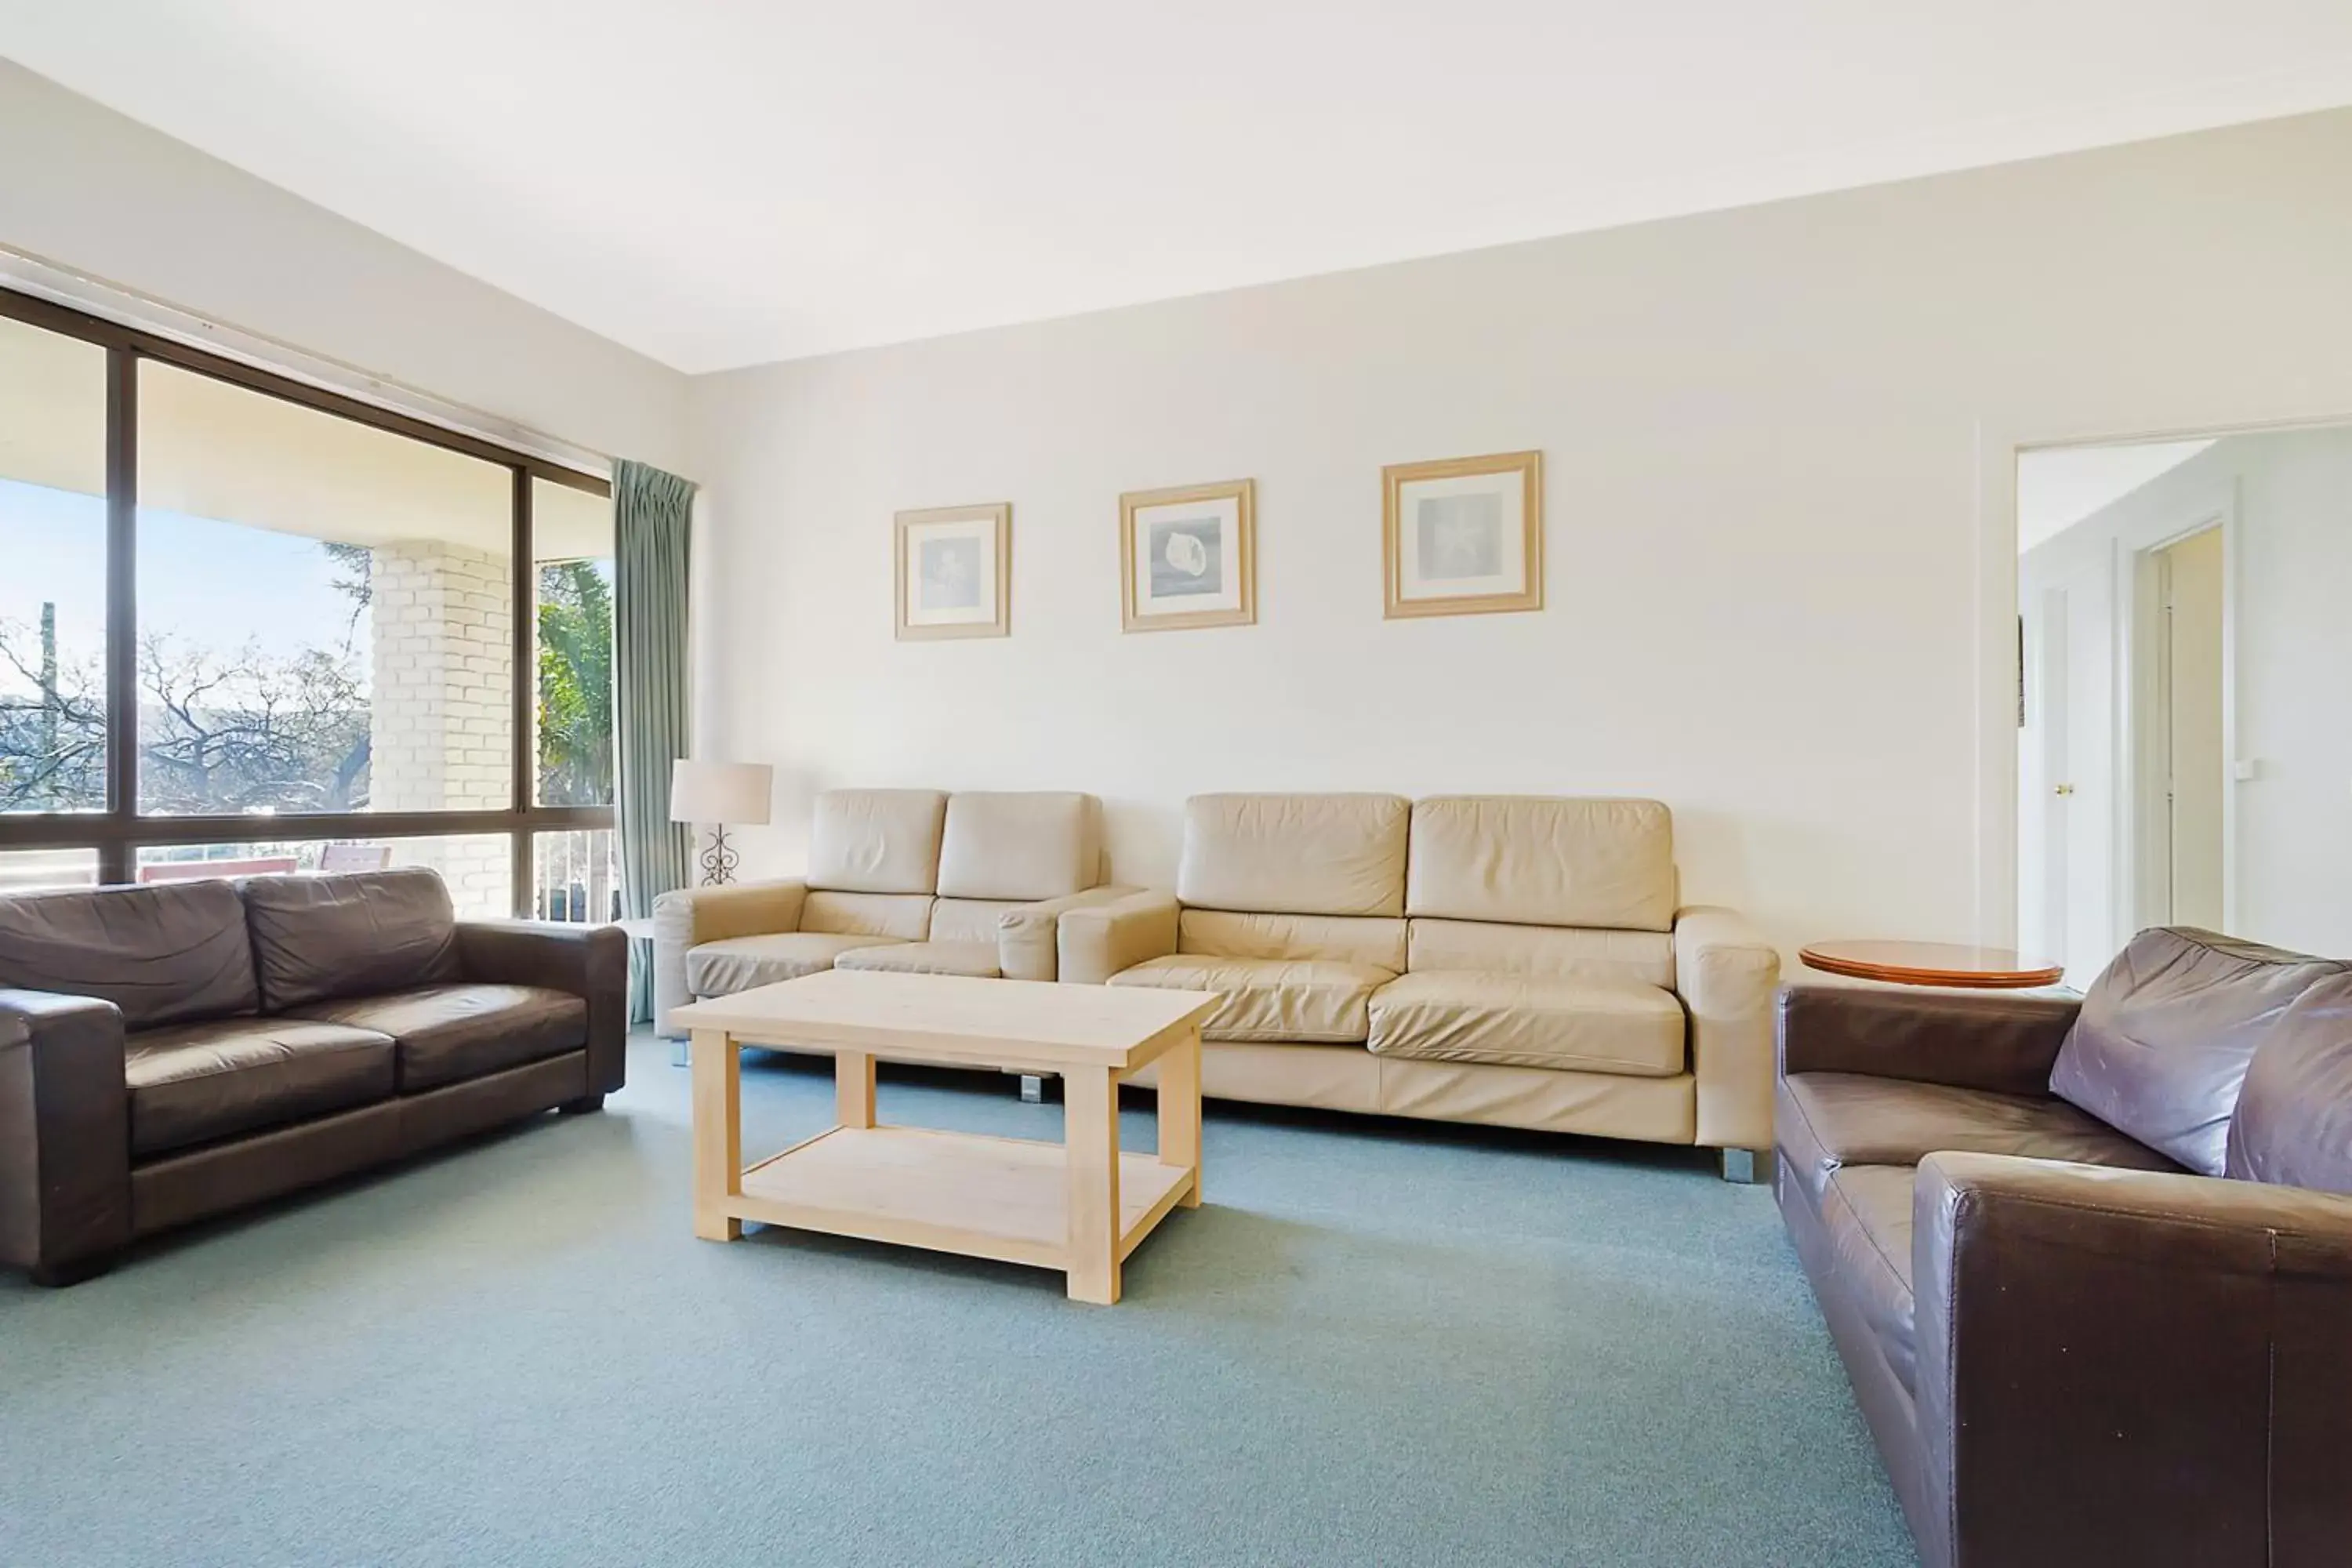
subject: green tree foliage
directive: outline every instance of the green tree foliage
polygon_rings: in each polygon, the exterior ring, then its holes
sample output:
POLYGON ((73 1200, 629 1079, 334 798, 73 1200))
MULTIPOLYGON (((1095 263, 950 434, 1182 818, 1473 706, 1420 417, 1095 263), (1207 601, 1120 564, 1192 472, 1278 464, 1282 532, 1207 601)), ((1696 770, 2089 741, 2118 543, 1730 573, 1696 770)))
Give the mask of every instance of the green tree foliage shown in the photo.
POLYGON ((612 802, 614 772, 613 600, 605 566, 584 561, 549 564, 541 568, 538 618, 539 649, 539 769, 541 803, 551 805, 604 805, 612 802))

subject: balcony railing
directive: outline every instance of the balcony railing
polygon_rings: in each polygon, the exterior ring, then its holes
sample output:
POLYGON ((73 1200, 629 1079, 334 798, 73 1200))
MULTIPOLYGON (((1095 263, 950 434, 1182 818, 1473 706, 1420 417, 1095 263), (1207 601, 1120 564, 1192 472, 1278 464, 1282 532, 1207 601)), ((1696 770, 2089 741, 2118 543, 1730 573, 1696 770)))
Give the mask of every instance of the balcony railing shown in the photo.
POLYGON ((621 881, 617 856, 617 834, 611 829, 538 834, 534 845, 534 889, 530 912, 538 919, 575 923, 604 923, 619 919, 621 881))

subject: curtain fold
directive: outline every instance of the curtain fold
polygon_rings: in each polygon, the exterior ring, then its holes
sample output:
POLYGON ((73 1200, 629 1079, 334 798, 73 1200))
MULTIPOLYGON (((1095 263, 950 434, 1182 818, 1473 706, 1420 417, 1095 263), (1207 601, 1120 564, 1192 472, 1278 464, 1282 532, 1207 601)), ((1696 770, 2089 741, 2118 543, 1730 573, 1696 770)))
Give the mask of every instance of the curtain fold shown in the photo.
MULTIPOLYGON (((611 484, 615 522, 615 664, 618 800, 616 814, 625 915, 635 920, 648 917, 658 895, 688 885, 691 855, 690 828, 668 820, 671 763, 688 754, 689 727, 688 602, 692 482, 649 466, 621 459, 615 462, 611 484)), ((634 1023, 651 1017, 651 964, 640 961, 632 964, 629 1013, 634 1023)))

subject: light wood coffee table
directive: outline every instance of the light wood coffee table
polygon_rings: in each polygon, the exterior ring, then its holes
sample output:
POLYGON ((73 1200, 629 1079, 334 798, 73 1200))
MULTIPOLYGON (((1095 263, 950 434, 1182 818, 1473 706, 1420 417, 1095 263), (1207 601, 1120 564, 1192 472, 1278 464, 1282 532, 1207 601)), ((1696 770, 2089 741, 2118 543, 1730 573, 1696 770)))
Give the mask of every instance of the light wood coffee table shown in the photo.
POLYGON ((1200 1021, 1218 1004, 1216 994, 870 972, 828 971, 676 1009, 673 1020, 691 1033, 696 1235, 731 1242, 746 1220, 1009 1261, 1066 1272, 1069 1298, 1102 1305, 1119 1300, 1122 1261, 1173 1206, 1198 1206, 1201 1192, 1200 1021), (877 1058, 1058 1073, 1066 1085, 1063 1144, 877 1124, 877 1058), (835 1060, 837 1126, 746 1167, 741 1153, 739 1054, 745 1044, 833 1054, 835 1060), (1125 1077, 1157 1061, 1159 1152, 1156 1156, 1119 1151, 1117 1088, 1125 1077))

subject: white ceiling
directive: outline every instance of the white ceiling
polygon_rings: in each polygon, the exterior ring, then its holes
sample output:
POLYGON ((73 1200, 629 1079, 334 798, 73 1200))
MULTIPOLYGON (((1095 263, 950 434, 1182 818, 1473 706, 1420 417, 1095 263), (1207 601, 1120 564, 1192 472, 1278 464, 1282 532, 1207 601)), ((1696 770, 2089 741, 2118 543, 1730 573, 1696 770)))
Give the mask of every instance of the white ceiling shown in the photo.
POLYGON ((2021 453, 2018 461, 2019 553, 2022 554, 2215 445, 2213 438, 2043 449, 2021 453))
POLYGON ((0 0, 0 54, 339 213, 680 369, 697 372, 1102 308, 2352 103, 2352 5, 2344 0, 1976 0, 1948 5, 1847 0, 1455 0, 1412 5, 1357 0, 404 0, 397 5, 292 0, 0 0))

